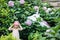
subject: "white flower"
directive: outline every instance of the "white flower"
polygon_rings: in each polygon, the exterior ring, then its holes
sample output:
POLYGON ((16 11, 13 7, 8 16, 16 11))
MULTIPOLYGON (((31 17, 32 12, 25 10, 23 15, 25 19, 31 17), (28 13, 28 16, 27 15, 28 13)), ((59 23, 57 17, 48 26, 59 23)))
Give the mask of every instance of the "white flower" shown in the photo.
POLYGON ((52 30, 49 29, 47 30, 46 31, 46 32, 50 32, 52 30))
POLYGON ((26 2, 24 0, 20 0, 20 4, 24 4, 26 2))
POLYGON ((47 13, 49 13, 49 10, 44 11, 47 13))
POLYGON ((48 13, 53 10, 51 8, 47 8, 49 9, 45 10, 46 13, 48 13))
POLYGON ((50 8, 46 9, 49 11, 52 11, 52 9, 50 8))
POLYGON ((55 31, 51 29, 47 29, 46 32, 47 33, 51 32, 55 33, 55 31))
POLYGON ((38 6, 34 6, 35 11, 36 10, 39 10, 39 7, 38 6))
POLYGON ((9 6, 13 7, 14 6, 14 2, 13 1, 9 1, 8 4, 9 6))
POLYGON ((43 10, 47 10, 47 7, 43 7, 43 10))

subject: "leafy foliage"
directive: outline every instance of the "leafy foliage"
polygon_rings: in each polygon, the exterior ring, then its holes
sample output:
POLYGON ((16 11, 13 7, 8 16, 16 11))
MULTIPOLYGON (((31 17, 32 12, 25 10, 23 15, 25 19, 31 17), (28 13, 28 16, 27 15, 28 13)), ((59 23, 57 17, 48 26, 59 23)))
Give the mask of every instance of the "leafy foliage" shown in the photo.
POLYGON ((38 32, 34 33, 31 33, 28 38, 28 40, 46 40, 46 37, 42 37, 42 34, 38 32))
POLYGON ((14 6, 12 7, 8 5, 8 2, 10 1, 6 0, 0 0, 0 33, 1 38, 0 39, 2 40, 6 40, 4 39, 9 40, 7 39, 11 40, 9 39, 13 40, 15 40, 10 37, 12 36, 1 36, 1 35, 5 35, 9 34, 8 30, 7 30, 10 25, 16 20, 18 20, 21 24, 24 29, 25 30, 20 31, 20 37, 25 40, 57 40, 56 39, 60 40, 60 36, 58 38, 58 35, 60 35, 59 32, 60 26, 60 9, 56 9, 52 8, 52 5, 51 7, 49 3, 44 3, 40 0, 25 0, 25 3, 24 4, 20 4, 18 1, 20 0, 13 0, 14 4, 14 6), (39 13, 41 18, 43 18, 43 20, 44 20, 49 24, 51 28, 42 27, 38 22, 42 19, 38 18, 36 22, 33 22, 31 26, 26 25, 25 22, 27 19, 27 17, 32 15, 36 13, 36 10, 34 10, 34 6, 38 6, 39 8, 39 13), (50 8, 53 10, 48 13, 44 10, 43 11, 44 8, 42 7, 47 7, 47 9, 50 8), (47 29, 53 30, 51 32, 47 33, 49 35, 46 36, 45 34, 47 29), (43 38, 44 39, 42 39, 42 38, 43 38))
POLYGON ((7 36, 3 36, 3 34, 0 38, 0 40, 17 40, 10 34, 7 36))

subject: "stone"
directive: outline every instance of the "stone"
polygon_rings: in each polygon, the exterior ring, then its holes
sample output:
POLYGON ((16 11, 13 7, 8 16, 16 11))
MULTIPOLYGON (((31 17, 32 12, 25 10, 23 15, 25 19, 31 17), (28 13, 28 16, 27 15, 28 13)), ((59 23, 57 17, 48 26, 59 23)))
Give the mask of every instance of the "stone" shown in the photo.
POLYGON ((56 2, 50 2, 50 5, 53 6, 58 6, 58 3, 56 2))
POLYGON ((49 0, 47 1, 52 1, 59 2, 60 0, 49 0))

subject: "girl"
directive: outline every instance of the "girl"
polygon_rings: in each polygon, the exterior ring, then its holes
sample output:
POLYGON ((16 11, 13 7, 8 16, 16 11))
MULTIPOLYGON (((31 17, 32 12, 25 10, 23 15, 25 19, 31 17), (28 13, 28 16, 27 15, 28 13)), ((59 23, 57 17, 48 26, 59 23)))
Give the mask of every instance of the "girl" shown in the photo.
POLYGON ((12 30, 12 35, 18 40, 19 40, 19 30, 23 30, 23 29, 19 22, 17 21, 16 21, 13 23, 14 24, 9 27, 9 30, 12 30))

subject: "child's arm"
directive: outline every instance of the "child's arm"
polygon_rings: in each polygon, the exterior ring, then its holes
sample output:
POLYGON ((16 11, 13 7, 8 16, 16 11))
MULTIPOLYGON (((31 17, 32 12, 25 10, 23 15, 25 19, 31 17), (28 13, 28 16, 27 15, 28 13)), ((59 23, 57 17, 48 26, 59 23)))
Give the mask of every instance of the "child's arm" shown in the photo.
POLYGON ((13 27, 12 29, 13 25, 12 25, 7 29, 9 30, 13 30, 13 27))
POLYGON ((20 27, 19 30, 23 30, 22 26, 20 25, 18 26, 20 27))

